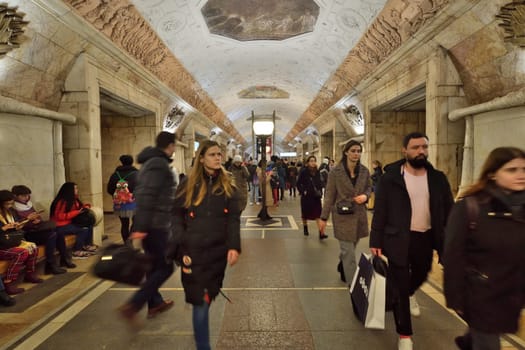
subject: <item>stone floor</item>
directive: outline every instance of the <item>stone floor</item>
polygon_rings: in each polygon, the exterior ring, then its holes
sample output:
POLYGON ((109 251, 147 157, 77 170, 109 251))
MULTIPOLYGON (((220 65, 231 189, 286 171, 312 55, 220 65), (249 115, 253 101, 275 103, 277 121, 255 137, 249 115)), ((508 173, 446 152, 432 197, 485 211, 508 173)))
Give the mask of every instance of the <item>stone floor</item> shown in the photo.
MULTIPOLYGON (((340 281, 336 268, 338 260, 338 245, 332 234, 331 225, 328 229, 329 239, 319 242, 314 222, 309 222, 311 236, 303 236, 300 217, 299 198, 286 197, 277 208, 270 208, 270 214, 277 220, 271 225, 263 227, 257 225, 256 217, 260 206, 248 206, 243 214, 242 227, 242 253, 239 264, 227 270, 223 291, 233 302, 219 296, 210 309, 212 345, 214 349, 295 349, 368 350, 397 349, 397 340, 392 313, 387 313, 385 330, 367 330, 354 317, 346 285, 340 281)), ((99 280, 88 273, 94 258, 80 262, 76 271, 85 271, 83 275, 22 313, 0 313, 0 349, 128 349, 194 349, 191 322, 191 307, 185 304, 178 270, 160 290, 164 296, 175 300, 175 307, 154 319, 146 320, 143 309, 144 326, 139 332, 131 332, 117 316, 114 310, 133 293, 134 289, 127 286, 99 280)), ((414 335, 414 349, 429 350, 454 350, 453 338, 464 331, 465 325, 452 313, 444 307, 441 289, 441 268, 436 264, 429 280, 417 294, 423 315, 413 319, 414 335)), ((109 241, 119 241, 119 225, 112 215, 106 215, 105 229, 109 241)), ((525 349, 525 342, 514 336, 505 336, 502 342, 503 349, 525 349)), ((359 251, 367 251, 368 239, 363 239, 358 246, 359 251)))

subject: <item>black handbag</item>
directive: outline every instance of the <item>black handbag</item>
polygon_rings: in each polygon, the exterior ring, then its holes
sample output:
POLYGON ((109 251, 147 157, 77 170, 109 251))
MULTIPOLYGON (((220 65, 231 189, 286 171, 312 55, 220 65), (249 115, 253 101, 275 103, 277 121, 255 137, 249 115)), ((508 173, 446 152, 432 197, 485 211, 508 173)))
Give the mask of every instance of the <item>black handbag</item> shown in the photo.
POLYGON ((337 213, 341 215, 346 215, 355 213, 354 212, 354 201, 344 200, 339 202, 336 205, 337 213))
POLYGON ((111 244, 103 249, 97 261, 93 267, 93 273, 98 277, 104 279, 132 285, 139 286, 143 280, 146 273, 150 271, 152 267, 152 263, 150 258, 139 250, 125 244, 111 244))
POLYGON ((22 231, 5 231, 7 232, 2 232, 0 235, 0 249, 8 249, 19 246, 24 238, 24 232, 22 231))
POLYGON ((95 226, 96 218, 94 212, 90 209, 84 208, 84 210, 82 211, 76 216, 72 219, 72 223, 78 226, 85 227, 95 226))

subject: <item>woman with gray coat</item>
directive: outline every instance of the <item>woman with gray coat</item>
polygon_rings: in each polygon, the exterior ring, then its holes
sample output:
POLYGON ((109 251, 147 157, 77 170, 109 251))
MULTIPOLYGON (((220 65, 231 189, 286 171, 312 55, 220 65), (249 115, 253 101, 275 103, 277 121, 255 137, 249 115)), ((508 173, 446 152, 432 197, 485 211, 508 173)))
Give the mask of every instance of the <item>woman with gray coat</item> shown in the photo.
POLYGON ((343 282, 347 282, 345 278, 345 273, 350 283, 357 267, 356 263, 355 248, 360 238, 365 237, 369 235, 367 212, 365 204, 370 196, 371 191, 369 170, 359 162, 363 148, 359 142, 352 140, 344 146, 342 160, 329 172, 327 184, 325 191, 323 207, 321 215, 321 233, 325 230, 326 224, 331 212, 334 229, 334 234, 340 245, 340 263, 338 267, 343 282))

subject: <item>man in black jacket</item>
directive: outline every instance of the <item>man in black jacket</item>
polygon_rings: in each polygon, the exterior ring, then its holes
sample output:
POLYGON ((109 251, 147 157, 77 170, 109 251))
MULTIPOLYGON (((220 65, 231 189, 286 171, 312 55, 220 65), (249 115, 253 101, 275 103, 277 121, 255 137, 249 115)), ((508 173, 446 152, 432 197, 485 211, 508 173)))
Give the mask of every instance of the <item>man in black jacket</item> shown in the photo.
POLYGON ((433 168, 427 160, 428 154, 428 138, 424 133, 415 132, 407 135, 403 141, 403 151, 405 158, 385 167, 386 172, 380 179, 376 194, 374 213, 372 221, 370 239, 370 248, 373 254, 378 255, 383 254, 388 257, 389 265, 388 277, 395 290, 396 298, 394 309, 397 331, 400 336, 398 346, 399 350, 412 350, 412 334, 411 315, 420 316, 420 310, 413 293, 425 282, 432 265, 433 249, 441 253, 444 239, 444 227, 453 202, 450 186, 444 173, 433 168))
POLYGON ((170 232, 172 227, 172 223, 175 188, 174 174, 169 165, 172 161, 171 157, 175 149, 175 134, 163 131, 156 137, 156 147, 147 147, 138 155, 137 160, 142 166, 138 173, 135 194, 137 207, 131 236, 133 240, 142 240, 143 249, 152 259, 153 266, 141 288, 131 298, 128 302, 119 308, 120 314, 133 325, 136 321, 136 315, 144 305, 148 302, 148 318, 151 318, 173 306, 173 301, 163 299, 159 291, 160 286, 170 277, 174 270, 172 259, 166 259, 166 249, 170 232))

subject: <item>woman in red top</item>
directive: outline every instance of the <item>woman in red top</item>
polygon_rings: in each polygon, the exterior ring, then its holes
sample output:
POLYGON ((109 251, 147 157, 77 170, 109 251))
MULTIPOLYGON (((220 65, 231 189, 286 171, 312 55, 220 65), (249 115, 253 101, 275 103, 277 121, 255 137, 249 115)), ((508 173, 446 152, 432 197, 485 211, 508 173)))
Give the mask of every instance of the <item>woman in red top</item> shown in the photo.
POLYGON ((73 219, 84 211, 90 208, 90 204, 83 204, 78 197, 78 188, 76 184, 72 182, 66 182, 61 187, 51 205, 50 211, 52 220, 56 222, 56 229, 59 234, 76 234, 76 241, 74 246, 72 255, 74 259, 84 259, 90 256, 96 251, 97 247, 92 245, 93 237, 93 226, 82 227, 72 222, 73 219))

